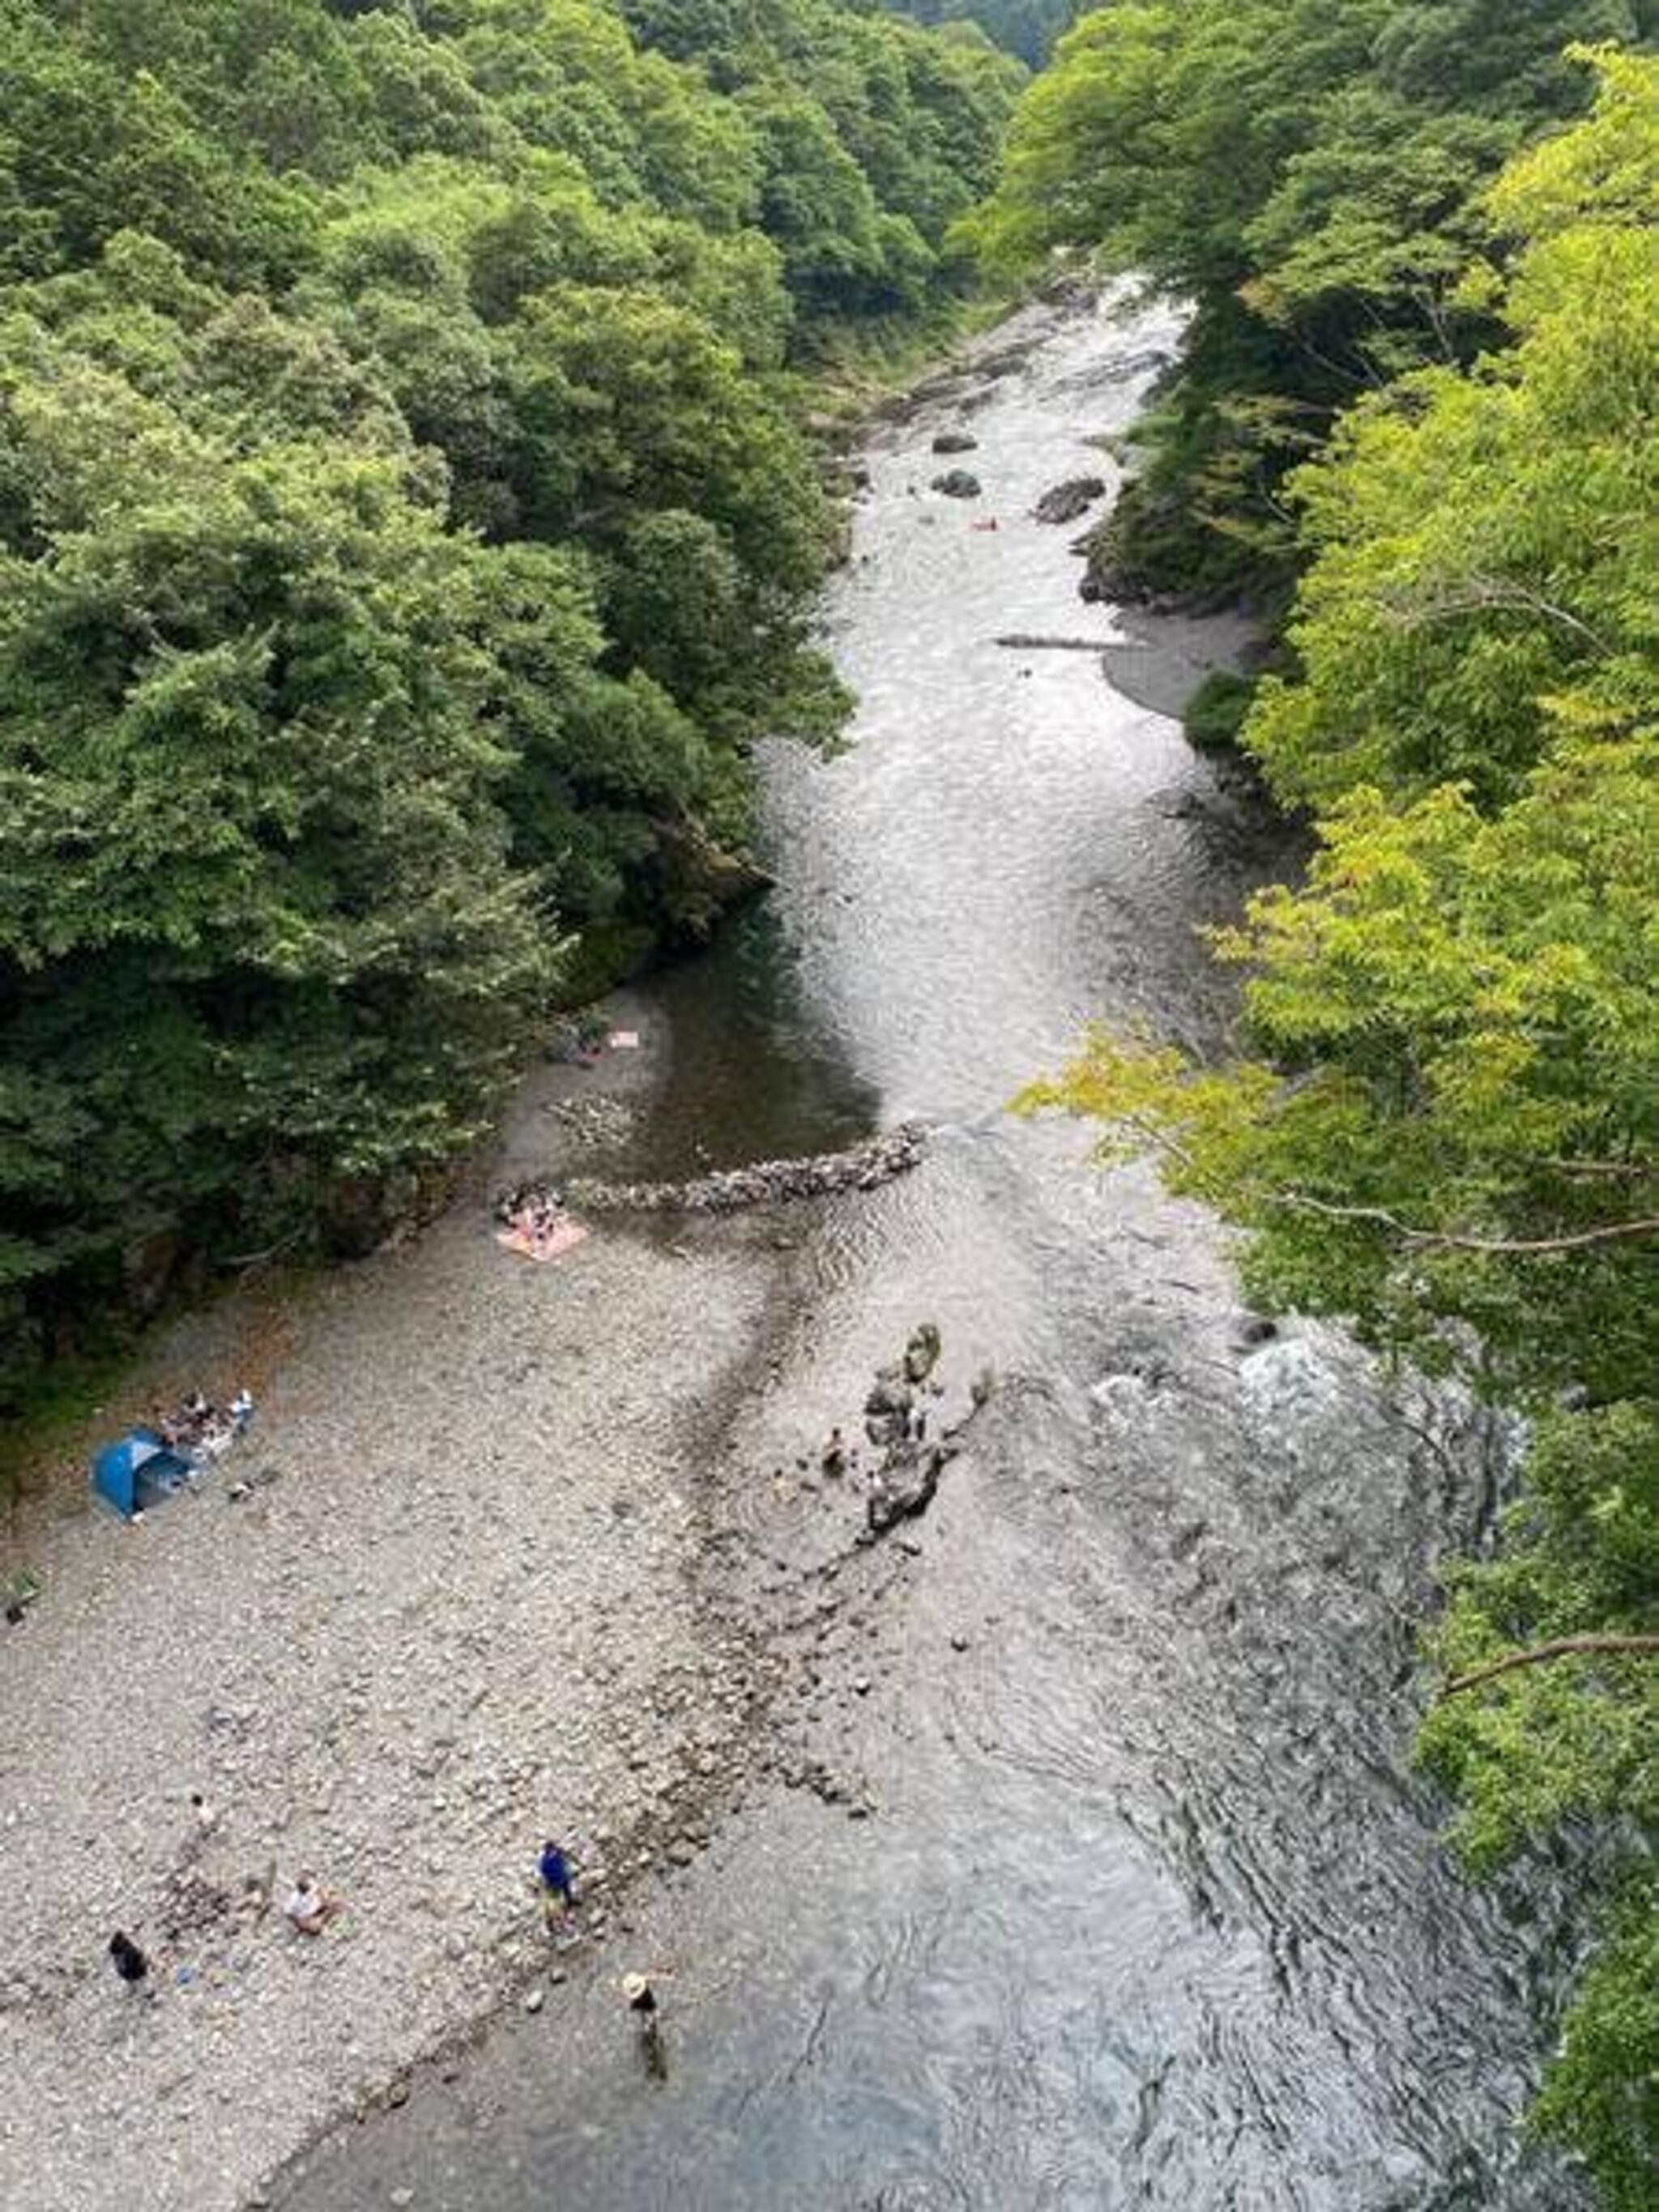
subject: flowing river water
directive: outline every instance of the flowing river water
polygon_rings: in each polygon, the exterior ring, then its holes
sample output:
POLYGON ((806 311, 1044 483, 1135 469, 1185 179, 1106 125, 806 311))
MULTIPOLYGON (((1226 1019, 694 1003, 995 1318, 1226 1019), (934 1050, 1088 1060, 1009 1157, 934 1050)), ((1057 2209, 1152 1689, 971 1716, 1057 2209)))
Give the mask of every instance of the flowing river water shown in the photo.
POLYGON ((324 2145, 277 2192, 305 2212, 390 2202, 466 2212, 1567 2212, 1578 2185, 1517 2126, 1570 1944, 1552 1884, 1472 1890, 1436 1840, 1445 1810, 1409 1775, 1413 1632, 1440 1553, 1472 1536, 1490 1502, 1492 1440, 1452 1402, 1375 1369, 1336 1332, 1293 1322, 1267 1334, 1242 1311, 1217 1223, 1164 1195, 1144 1166, 1096 1170, 1076 1126, 1011 1118, 1007 1099, 1098 1017, 1212 1048, 1234 1005, 1198 933, 1297 857, 1243 782, 1194 757, 1158 705, 1188 686, 1204 629, 1126 632, 1111 611, 1079 604, 1070 530, 1030 518, 1047 487, 1111 466, 1088 440, 1126 427, 1177 333, 1170 317, 1035 307, 867 438, 852 561, 826 599, 829 641, 860 702, 852 748, 829 763, 780 746, 766 763, 765 834, 778 888, 716 948, 647 994, 670 1065, 629 1159, 661 1172, 819 1146, 915 1115, 934 1133, 915 1175, 793 1216, 778 1325, 702 1475, 708 1599, 781 1654, 772 1772, 730 1806, 694 1862, 644 1883, 605 1950, 573 1953, 569 1982, 421 2082, 405 2109, 324 2145), (817 1480, 815 1444, 832 1420, 854 1425, 871 1373, 924 1317, 943 1331, 945 1419, 985 1368, 999 1381, 925 1520, 858 1551, 856 1486, 817 1480), (662 1994, 666 2079, 642 2069, 615 1977, 644 1963, 662 1994), (983 480, 975 503, 933 495, 929 478, 961 464, 983 480), (999 635, 1056 632, 1117 650, 1009 649, 999 635), (945 426, 980 441, 957 465, 930 453, 945 426))

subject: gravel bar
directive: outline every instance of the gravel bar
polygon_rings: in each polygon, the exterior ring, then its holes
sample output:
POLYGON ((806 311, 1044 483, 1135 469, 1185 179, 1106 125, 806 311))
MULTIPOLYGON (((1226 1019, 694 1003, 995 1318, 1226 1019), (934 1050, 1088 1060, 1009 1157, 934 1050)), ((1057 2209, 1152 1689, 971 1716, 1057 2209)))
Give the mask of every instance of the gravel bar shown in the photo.
MULTIPOLYGON (((573 1845, 584 1878, 577 1941, 604 1942, 607 1905, 678 1823, 675 1792, 714 1790, 743 1728, 750 1685, 695 1597, 702 1455, 759 1340, 778 1262, 737 1224, 700 1225, 695 1252, 608 1227, 560 1266, 540 1267, 500 1250, 477 1189, 423 1234, 332 1279, 300 1316, 247 1437, 193 1492, 124 1526, 64 1483, 24 1507, 13 1535, 46 1580, 42 1597, 5 1637, 0 1770, 12 1911, 0 1992, 7 2093, 0 2106, 0 2203, 78 2212, 163 2205, 202 2212, 259 2203, 267 2177, 331 2120, 405 2094, 407 2069, 547 1980, 553 1957, 530 1881, 544 1834, 573 1845), (314 1939, 289 1929, 281 1901, 302 1866, 344 1899, 344 1911, 314 1939), (105 1947, 118 1925, 151 1955, 149 1997, 118 1981, 105 1947), (196 1790, 218 1815, 204 1836, 189 1801, 196 1790)), ((584 1073, 547 1068, 527 1086, 495 1170, 547 1139, 549 1101, 647 1085, 649 1052, 584 1073)), ((107 1433, 142 1412, 161 1381, 228 1391, 240 1377, 185 1368, 203 1340, 186 1326, 107 1410, 107 1433)))

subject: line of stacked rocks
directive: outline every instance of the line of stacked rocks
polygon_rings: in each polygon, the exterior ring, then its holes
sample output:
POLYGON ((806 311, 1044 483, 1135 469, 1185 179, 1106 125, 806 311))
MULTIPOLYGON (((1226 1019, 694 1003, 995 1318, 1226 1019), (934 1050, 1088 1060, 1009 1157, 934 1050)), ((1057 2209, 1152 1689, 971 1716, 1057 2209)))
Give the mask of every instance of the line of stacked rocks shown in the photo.
POLYGON ((724 1213, 753 1206, 876 1188, 916 1167, 923 1156, 927 1135, 923 1124, 909 1121, 847 1150, 802 1158, 768 1161, 718 1171, 681 1183, 643 1182, 612 1183, 590 1179, 574 1180, 567 1188, 568 1203, 588 1213, 624 1211, 724 1213))

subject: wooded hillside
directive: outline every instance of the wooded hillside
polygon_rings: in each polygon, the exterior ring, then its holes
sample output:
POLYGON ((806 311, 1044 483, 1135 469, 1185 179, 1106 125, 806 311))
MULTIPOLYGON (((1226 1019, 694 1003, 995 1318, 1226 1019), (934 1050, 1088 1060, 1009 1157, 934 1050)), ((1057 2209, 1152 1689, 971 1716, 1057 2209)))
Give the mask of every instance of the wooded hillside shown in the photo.
POLYGON ((311 1232, 357 1244, 481 1127, 551 994, 708 922, 746 879, 747 746, 763 728, 823 734, 843 703, 801 622, 835 533, 816 459, 803 438, 801 365, 846 330, 930 310, 963 274, 944 236, 985 187, 1019 69, 970 29, 945 35, 815 0, 609 8, 599 0, 457 0, 369 8, 313 0, 0 0, 0 1392, 39 1358, 84 1342, 91 1317, 153 1296, 185 1253, 226 1255, 311 1232))

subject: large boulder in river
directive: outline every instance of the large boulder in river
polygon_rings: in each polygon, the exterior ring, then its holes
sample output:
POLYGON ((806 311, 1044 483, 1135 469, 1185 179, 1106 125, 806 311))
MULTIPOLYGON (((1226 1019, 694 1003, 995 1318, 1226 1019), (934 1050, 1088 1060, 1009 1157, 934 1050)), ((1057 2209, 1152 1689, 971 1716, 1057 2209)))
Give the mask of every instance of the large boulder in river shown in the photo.
POLYGON ((866 1501, 866 1526, 870 1535, 880 1535, 901 1521, 924 1514, 936 1493, 948 1455, 942 1448, 929 1448, 912 1443, 896 1445, 886 1455, 878 1474, 873 1477, 866 1501))
POLYGON ((957 469, 950 471, 933 479, 930 488, 946 496, 963 500, 979 498, 982 490, 978 478, 967 471, 957 469))
POLYGON ((1075 520, 1104 494, 1107 488, 1104 480, 1097 477, 1084 477, 1066 481, 1043 494, 1034 508, 1035 519, 1042 523, 1062 524, 1075 520))
POLYGON ((937 1364, 941 1352, 941 1334, 934 1323, 924 1322, 914 1329, 906 1345, 902 1364, 905 1379, 915 1385, 925 1382, 937 1364))
POLYGON ((899 1368, 880 1370, 865 1405, 866 1432, 872 1446, 902 1446, 908 1433, 915 1395, 899 1368))
POLYGON ((962 430, 946 429, 937 434, 932 441, 932 451, 938 455, 952 455, 976 450, 979 441, 970 434, 962 430))

